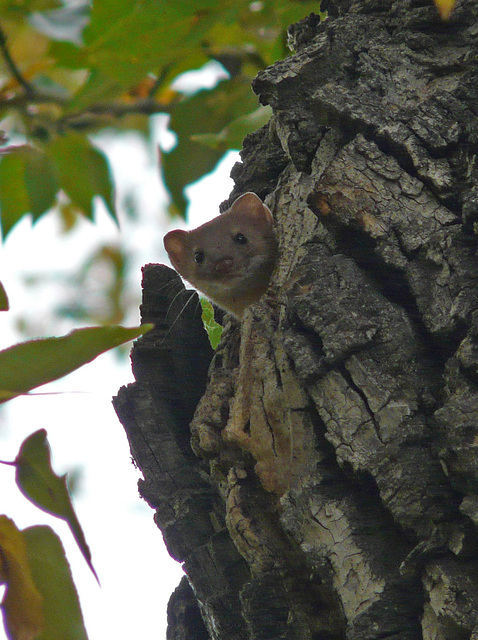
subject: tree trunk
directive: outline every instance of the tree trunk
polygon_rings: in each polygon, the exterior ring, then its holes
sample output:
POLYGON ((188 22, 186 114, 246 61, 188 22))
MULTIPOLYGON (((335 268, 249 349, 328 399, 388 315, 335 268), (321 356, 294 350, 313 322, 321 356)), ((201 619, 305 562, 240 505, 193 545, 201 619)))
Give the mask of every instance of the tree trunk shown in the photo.
POLYGON ((478 2, 459 0, 449 23, 441 22, 431 0, 336 0, 327 4, 329 18, 322 23, 313 14, 289 30, 295 54, 260 73, 253 85, 262 103, 273 106, 271 124, 245 140, 241 163, 232 172, 237 184, 230 199, 250 189, 265 199, 275 217, 281 253, 270 291, 247 312, 241 324, 230 319, 206 376, 211 353, 192 301, 176 320, 186 294, 181 293, 170 310, 168 305, 182 286, 174 272, 160 265, 145 269, 143 317, 157 328, 136 343, 132 359, 137 383, 121 390, 114 404, 130 438, 133 455, 144 476, 140 491, 152 506, 171 555, 183 562, 195 597, 185 583, 173 594, 168 639, 260 640, 379 639, 478 640, 478 392, 478 270, 476 252, 478 225, 478 188, 475 158, 478 148, 478 2), (205 627, 194 611, 196 597, 205 627))

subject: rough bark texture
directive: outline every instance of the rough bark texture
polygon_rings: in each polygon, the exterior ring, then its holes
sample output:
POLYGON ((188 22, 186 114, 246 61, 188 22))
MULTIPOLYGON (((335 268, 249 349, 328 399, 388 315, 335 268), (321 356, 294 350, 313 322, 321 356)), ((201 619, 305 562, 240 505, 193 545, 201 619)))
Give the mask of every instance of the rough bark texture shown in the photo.
POLYGON ((133 363, 137 383, 121 391, 114 403, 130 439, 133 456, 145 475, 140 489, 153 508, 171 554, 183 562, 205 623, 185 622, 191 594, 176 595, 170 606, 170 638, 252 639, 447 640, 478 639, 478 265, 477 261, 478 187, 475 157, 478 150, 478 2, 459 0, 449 23, 441 22, 430 0, 337 0, 327 3, 328 21, 310 16, 289 30, 294 55, 260 73, 253 86, 263 103, 273 107, 271 124, 245 140, 241 163, 233 170, 236 185, 230 200, 248 189, 265 198, 275 217, 282 253, 268 294, 248 311, 241 325, 230 320, 205 378, 211 354, 192 302, 176 321, 185 293, 166 309, 182 285, 168 268, 150 265, 145 271, 143 317, 158 327, 134 346, 133 363))

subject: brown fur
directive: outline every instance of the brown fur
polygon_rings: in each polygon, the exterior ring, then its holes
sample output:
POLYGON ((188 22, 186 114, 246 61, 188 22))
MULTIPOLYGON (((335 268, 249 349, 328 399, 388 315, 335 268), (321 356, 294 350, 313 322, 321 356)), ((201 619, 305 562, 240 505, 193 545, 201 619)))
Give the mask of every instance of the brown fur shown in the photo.
POLYGON ((277 244, 273 227, 273 219, 270 211, 254 193, 249 192, 237 198, 228 211, 194 230, 188 232, 180 230, 171 231, 164 238, 164 245, 174 267, 180 275, 219 306, 241 319, 246 307, 258 300, 267 289, 277 256, 277 244))

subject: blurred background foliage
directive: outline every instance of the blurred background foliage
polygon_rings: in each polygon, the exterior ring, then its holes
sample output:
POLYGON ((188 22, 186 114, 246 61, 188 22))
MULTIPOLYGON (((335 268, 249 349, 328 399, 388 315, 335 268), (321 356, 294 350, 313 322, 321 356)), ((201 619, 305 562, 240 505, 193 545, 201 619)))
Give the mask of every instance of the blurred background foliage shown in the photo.
MULTIPOLYGON (((3 240, 21 219, 28 215, 34 223, 53 210, 60 221, 63 235, 72 232, 83 217, 93 221, 100 201, 114 221, 118 222, 114 175, 100 138, 107 133, 109 138, 135 132, 148 144, 153 143, 151 118, 163 113, 176 143, 157 150, 158 168, 170 198, 169 214, 185 217, 188 203, 183 188, 211 172, 229 149, 239 149, 245 135, 270 119, 269 109, 260 106, 250 87, 252 78, 263 68, 288 54, 286 28, 312 11, 318 12, 320 2, 284 0, 245 1, 241 0, 105 0, 91 1, 27 0, 0 0, 0 209, 3 240), (213 80, 208 87, 193 85, 191 72, 210 67, 213 80)), ((124 294, 125 272, 132 261, 120 242, 117 246, 94 246, 81 269, 65 274, 59 264, 57 273, 31 275, 24 285, 40 286, 48 277, 64 281, 65 293, 53 313, 87 324, 121 323, 127 314, 128 296, 124 294), (91 292, 92 274, 102 274, 91 292)), ((35 333, 35 325, 25 319, 18 324, 27 336, 35 333)), ((128 212, 131 219, 139 218, 132 202, 128 212)))

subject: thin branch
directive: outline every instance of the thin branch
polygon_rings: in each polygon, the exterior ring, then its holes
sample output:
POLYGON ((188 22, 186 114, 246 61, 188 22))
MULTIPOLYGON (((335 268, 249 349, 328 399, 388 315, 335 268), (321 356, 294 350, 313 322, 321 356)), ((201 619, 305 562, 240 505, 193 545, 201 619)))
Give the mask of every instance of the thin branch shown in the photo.
POLYGON ((78 113, 69 115, 61 120, 61 123, 72 128, 85 128, 94 123, 98 116, 108 116, 116 118, 131 114, 137 114, 152 115, 158 113, 170 113, 171 109, 171 104, 166 104, 150 99, 145 99, 132 103, 109 103, 94 105, 78 113))
POLYGON ((49 103, 63 106, 67 104, 68 100, 65 98, 45 92, 41 92, 30 86, 30 92, 27 96, 26 94, 18 95, 5 99, 0 99, 0 105, 10 107, 24 108, 34 104, 42 104, 49 103))
MULTIPOLYGON (((75 129, 86 129, 97 124, 99 118, 104 117, 118 118, 131 114, 137 114, 152 115, 158 113, 170 113, 172 104, 159 102, 152 97, 168 73, 167 67, 160 75, 151 89, 148 97, 133 103, 116 103, 112 102, 93 105, 75 113, 65 116, 57 121, 57 125, 69 127, 75 129)), ((0 52, 12 74, 25 91, 24 95, 17 95, 5 100, 0 99, 0 105, 24 109, 33 104, 42 104, 49 103, 63 106, 69 101, 61 96, 37 90, 25 79, 12 59, 6 45, 6 37, 0 26, 0 52)))
POLYGON ((18 68, 16 64, 13 60, 8 49, 7 44, 6 37, 3 31, 0 26, 0 50, 7 65, 10 71, 20 86, 22 86, 28 96, 34 95, 35 92, 33 88, 23 76, 18 68))
MULTIPOLYGON (((95 121, 100 117, 108 116, 116 118, 131 114, 137 114, 152 115, 158 113, 169 113, 171 110, 171 104, 162 103, 149 98, 132 103, 104 103, 91 106, 82 111, 77 112, 64 117, 59 121, 60 124, 74 128, 81 129, 94 125, 95 121)), ((15 96, 6 100, 0 100, 0 106, 24 108, 32 104, 42 104, 49 103, 63 106, 67 104, 68 100, 59 96, 33 90, 29 95, 15 96)))

